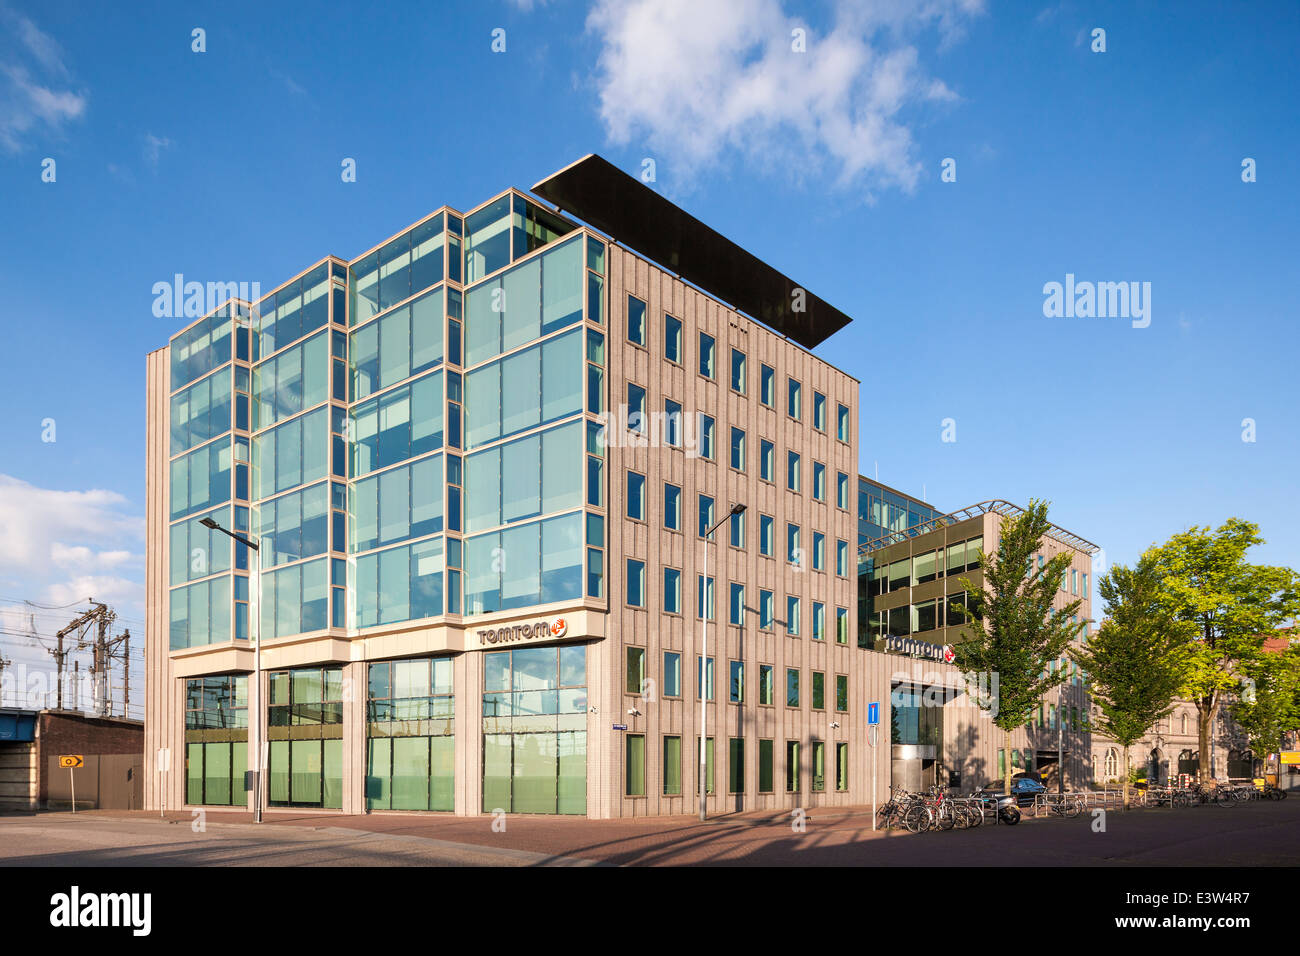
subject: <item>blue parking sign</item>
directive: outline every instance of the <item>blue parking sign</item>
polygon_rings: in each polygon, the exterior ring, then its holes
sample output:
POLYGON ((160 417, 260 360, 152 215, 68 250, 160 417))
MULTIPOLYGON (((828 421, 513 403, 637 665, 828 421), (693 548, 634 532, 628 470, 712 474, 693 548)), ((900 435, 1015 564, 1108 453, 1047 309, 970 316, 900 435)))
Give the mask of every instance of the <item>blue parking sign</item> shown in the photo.
POLYGON ((868 725, 874 725, 879 724, 879 702, 871 702, 868 706, 868 725))

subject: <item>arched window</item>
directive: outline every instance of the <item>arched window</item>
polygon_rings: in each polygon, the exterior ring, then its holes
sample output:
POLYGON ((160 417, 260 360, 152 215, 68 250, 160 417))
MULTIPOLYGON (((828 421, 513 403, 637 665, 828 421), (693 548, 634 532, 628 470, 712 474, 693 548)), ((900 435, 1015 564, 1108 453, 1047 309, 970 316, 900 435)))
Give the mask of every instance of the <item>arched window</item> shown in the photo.
POLYGON ((1117 751, 1113 748, 1109 748, 1106 752, 1104 760, 1104 770, 1103 775, 1107 780, 1116 778, 1119 773, 1119 760, 1117 751))
POLYGON ((1186 711, 1183 711, 1180 716, 1180 734, 1187 735, 1188 719, 1186 711))

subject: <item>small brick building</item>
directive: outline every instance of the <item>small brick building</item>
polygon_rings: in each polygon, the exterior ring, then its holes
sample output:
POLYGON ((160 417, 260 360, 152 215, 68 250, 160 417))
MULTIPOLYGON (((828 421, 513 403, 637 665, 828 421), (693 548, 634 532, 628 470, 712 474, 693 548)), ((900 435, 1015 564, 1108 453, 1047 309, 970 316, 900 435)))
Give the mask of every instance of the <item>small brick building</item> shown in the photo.
POLYGON ((0 740, 0 810, 69 809, 75 785, 77 808, 134 809, 142 806, 143 722, 113 717, 99 717, 71 711, 44 710, 40 711, 8 711, 17 732, 0 740), (59 756, 76 755, 83 757, 83 765, 71 771, 59 768, 59 756))

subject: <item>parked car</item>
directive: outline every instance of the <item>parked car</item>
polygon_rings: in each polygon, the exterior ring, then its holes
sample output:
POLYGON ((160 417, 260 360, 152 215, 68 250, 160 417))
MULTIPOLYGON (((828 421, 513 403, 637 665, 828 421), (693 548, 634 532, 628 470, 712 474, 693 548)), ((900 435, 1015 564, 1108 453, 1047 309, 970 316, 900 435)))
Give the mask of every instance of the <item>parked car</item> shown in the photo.
POLYGON ((1011 794, 1016 797, 1017 803, 1021 807, 1032 806, 1037 795, 1046 792, 1047 788, 1040 782, 1028 777, 1023 777, 1012 780, 1011 789, 1011 794))

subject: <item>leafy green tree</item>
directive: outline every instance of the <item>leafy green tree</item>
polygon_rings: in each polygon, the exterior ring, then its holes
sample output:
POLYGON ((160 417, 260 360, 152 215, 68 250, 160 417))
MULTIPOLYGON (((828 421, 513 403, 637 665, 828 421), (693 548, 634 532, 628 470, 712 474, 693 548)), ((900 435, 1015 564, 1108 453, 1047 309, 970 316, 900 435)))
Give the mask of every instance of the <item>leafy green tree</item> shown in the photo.
POLYGON ((1211 728, 1226 695, 1238 688, 1248 669, 1259 659, 1265 639, 1300 612, 1300 581, 1290 568, 1250 564, 1245 552, 1263 542, 1256 524, 1232 517, 1216 530, 1194 526, 1153 550, 1163 579, 1162 601, 1178 619, 1193 624, 1197 630, 1180 696, 1190 699, 1197 708, 1201 782, 1210 782, 1212 775, 1209 757, 1211 728))
POLYGON ((1257 755, 1279 752, 1283 749, 1285 735, 1300 728, 1300 647, 1293 646, 1279 652, 1263 652, 1255 659, 1244 664, 1242 669, 1248 683, 1238 699, 1230 705, 1233 718, 1247 734, 1251 747, 1257 755))
MULTIPOLYGON (((1010 754, 1010 732, 1026 723, 1044 694, 1067 680, 1065 668, 1048 669, 1048 663, 1058 659, 1086 624, 1070 622, 1083 603, 1077 598, 1055 613, 1052 606, 1072 557, 1067 551, 1050 558, 1041 569, 1033 566, 1032 555, 1042 550, 1042 540, 1050 529, 1047 502, 1032 500, 1021 515, 1003 519, 996 553, 980 552, 979 568, 983 575, 983 587, 975 588, 967 577, 960 579, 969 597, 964 612, 968 623, 954 647, 955 663, 962 672, 986 675, 991 688, 996 679, 992 722, 1003 731, 1004 754, 1010 754)), ((1009 790, 1012 770, 1009 758, 1004 763, 1004 787, 1009 790)))
POLYGON ((1123 747, 1123 806, 1130 806, 1131 746, 1173 710, 1173 703, 1183 683, 1189 646, 1196 627, 1178 619, 1161 602, 1161 579, 1153 552, 1147 551, 1133 569, 1117 564, 1097 584, 1107 607, 1107 619, 1085 645, 1072 648, 1069 655, 1087 675, 1091 693, 1101 712, 1093 727, 1123 747))

